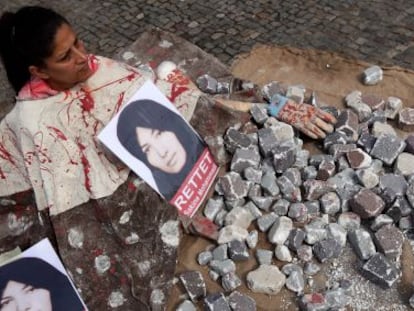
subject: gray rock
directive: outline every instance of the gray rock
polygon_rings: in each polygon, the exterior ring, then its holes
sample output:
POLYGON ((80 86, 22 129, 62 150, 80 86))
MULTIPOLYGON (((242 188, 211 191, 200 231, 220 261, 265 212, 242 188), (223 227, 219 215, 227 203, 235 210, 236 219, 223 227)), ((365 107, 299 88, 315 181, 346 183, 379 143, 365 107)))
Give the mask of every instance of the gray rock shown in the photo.
POLYGON ((226 260, 214 260, 210 261, 209 265, 211 269, 218 273, 221 276, 231 272, 235 272, 236 271, 236 267, 235 262, 229 259, 224 259, 226 260))
POLYGON ((306 262, 304 266, 304 272, 307 276, 308 275, 312 276, 319 272, 321 268, 320 265, 317 264, 313 262, 306 262))
POLYGON ((262 216, 263 213, 260 210, 253 202, 249 201, 242 207, 248 210, 252 215, 254 219, 256 219, 262 216))
POLYGON ((342 248, 345 247, 347 239, 347 231, 340 225, 336 223, 329 223, 327 226, 327 237, 330 238, 334 239, 339 243, 342 248))
POLYGON ((249 210, 244 207, 235 207, 229 212, 227 214, 225 218, 225 225, 232 225, 240 227, 246 229, 250 226, 251 223, 254 219, 254 217, 249 210))
POLYGON ((223 176, 219 178, 219 182, 224 195, 226 199, 235 200, 240 199, 246 196, 248 192, 249 188, 249 183, 243 180, 239 174, 234 172, 230 172, 223 176))
POLYGON ((179 279, 180 279, 190 298, 193 302, 195 302, 204 297, 205 297, 206 293, 206 285, 202 276, 201 272, 197 271, 187 271, 181 274, 180 273, 179 279))
POLYGON ((225 291, 228 292, 235 290, 237 288, 242 285, 242 283, 240 279, 235 272, 231 272, 224 275, 223 275, 221 280, 222 282, 222 286, 225 291))
POLYGON ((256 258, 260 266, 261 265, 271 265, 273 256, 273 252, 269 250, 265 249, 257 249, 256 252, 256 258))
POLYGON ((271 213, 263 215, 257 219, 257 223, 258 227, 261 232, 266 232, 273 224, 279 216, 276 213, 272 212, 271 213))
POLYGON ((375 218, 370 227, 371 230, 375 232, 383 226, 389 224, 391 224, 395 221, 391 217, 385 214, 381 214, 376 217, 375 218))
POLYGON ((384 255, 380 253, 376 253, 363 265, 362 270, 365 277, 384 288, 389 288, 399 279, 399 274, 398 270, 392 261, 388 260, 384 255))
POLYGON ((224 261, 222 260, 228 259, 228 247, 226 244, 222 244, 213 249, 212 253, 213 257, 213 260, 224 261))
POLYGON ((375 234, 375 240, 379 250, 387 257, 393 260, 397 260, 398 261, 402 253, 403 242, 404 240, 404 236, 402 232, 394 226, 390 225, 385 225, 380 228, 375 234))
POLYGON ((337 223, 342 227, 348 232, 349 232, 353 230, 359 229, 361 224, 361 218, 358 214, 351 212, 344 212, 346 213, 342 213, 338 216, 337 223))
POLYGON ((229 295, 228 300, 230 306, 233 311, 256 311, 256 304, 255 300, 248 296, 237 291, 234 291, 229 295))
POLYGON ((249 253, 247 249, 246 243, 242 241, 235 240, 228 243, 229 248, 228 249, 228 253, 230 258, 234 261, 244 261, 249 259, 249 253))
POLYGON ((301 174, 302 172, 302 178, 303 180, 316 179, 316 178, 318 171, 315 166, 307 166, 303 168, 301 174))
POLYGON ((207 296, 204 300, 204 310, 207 311, 231 311, 229 304, 226 298, 223 293, 215 293, 207 296))
POLYGON ((288 201, 284 199, 279 199, 271 206, 270 210, 274 212, 279 216, 283 216, 287 215, 289 207, 291 203, 288 201))
POLYGON ((197 259, 198 264, 204 266, 202 265, 206 265, 213 259, 213 255, 211 251, 206 251, 199 253, 197 259))
POLYGON ((287 245, 291 250, 296 251, 302 245, 306 235, 305 231, 299 228, 293 228, 290 232, 290 233, 287 240, 287 245))
MULTIPOLYGON (((358 125, 359 121, 358 119, 358 115, 353 112, 353 111, 349 109, 346 109, 341 111, 337 119, 337 122, 335 126, 336 127, 336 131, 339 132, 343 133, 347 138, 348 143, 349 142, 356 141, 358 137, 358 125)), ((341 144, 341 142, 338 143, 341 144)))
POLYGON ((209 199, 204 209, 204 215, 209 219, 213 221, 214 221, 215 218, 218 212, 224 208, 224 202, 223 197, 219 196, 215 196, 215 197, 209 199))
POLYGON ((248 235, 248 231, 245 229, 241 227, 233 225, 223 227, 219 232, 219 235, 217 241, 219 244, 223 244, 236 240, 244 241, 248 235))
POLYGON ((322 263, 326 262, 328 260, 333 258, 337 258, 340 254, 342 250, 342 248, 338 241, 336 239, 328 238, 327 239, 316 242, 313 246, 313 252, 316 258, 322 263))
POLYGON ((334 215, 338 212, 340 211, 341 205, 340 199, 338 195, 334 192, 330 192, 326 193, 319 199, 322 212, 329 215, 334 215))
POLYGON ((355 229, 357 230, 350 231, 348 234, 348 238, 355 252, 361 260, 366 260, 368 259, 376 253, 376 248, 369 232, 364 229, 355 229))
POLYGON ((388 165, 392 165, 394 161, 400 153, 402 153, 406 145, 406 143, 401 139, 393 135, 385 134, 381 134, 377 139, 371 151, 370 155, 373 157, 381 160, 388 165))
POLYGON ((252 167, 248 167, 243 171, 243 175, 246 180, 251 181, 258 184, 261 182, 262 177, 263 173, 260 169, 252 167))
POLYGON ((268 196, 260 196, 258 197, 252 197, 251 199, 256 206, 260 209, 264 211, 268 212, 271 206, 274 201, 274 197, 268 196))
POLYGON ((302 261, 307 262, 311 261, 313 257, 313 251, 311 246, 309 245, 303 244, 298 248, 296 253, 297 253, 298 258, 302 261))
POLYGON ((260 163, 260 155, 257 147, 251 147, 249 148, 237 148, 235 151, 231 162, 230 169, 238 173, 242 173, 246 168, 250 167, 254 168, 258 168, 258 167, 260 163))
POLYGON ((256 246, 258 242, 258 231, 256 230, 252 230, 248 235, 246 238, 246 243, 249 248, 252 249, 256 248, 256 246))
POLYGON ((251 141, 250 139, 247 135, 240 132, 235 128, 234 127, 230 127, 226 132, 224 137, 224 141, 226 149, 226 150, 232 154, 236 151, 237 148, 246 148, 250 146, 251 145, 251 141))

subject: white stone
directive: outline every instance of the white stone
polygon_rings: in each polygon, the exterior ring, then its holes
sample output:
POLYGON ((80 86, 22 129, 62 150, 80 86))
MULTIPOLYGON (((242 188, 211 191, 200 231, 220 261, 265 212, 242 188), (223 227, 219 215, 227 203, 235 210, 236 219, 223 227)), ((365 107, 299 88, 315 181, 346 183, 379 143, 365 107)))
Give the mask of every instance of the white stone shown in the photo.
POLYGON ((285 216, 280 216, 282 217, 277 218, 275 222, 270 229, 268 234, 268 238, 271 243, 278 244, 283 244, 286 240, 288 238, 289 234, 293 227, 293 223, 291 219, 285 216))
POLYGON ((414 155, 409 153, 403 152, 397 158, 395 162, 394 169, 395 173, 400 174, 406 176, 414 174, 414 155))
POLYGON ((378 185, 379 181, 379 176, 370 168, 366 169, 356 170, 356 175, 358 179, 362 186, 369 189, 373 188, 378 185))
POLYGON ((345 247, 347 239, 347 232, 343 227, 336 223, 329 223, 327 227, 327 232, 328 238, 332 238, 336 240, 342 246, 340 247, 345 247))
POLYGON ((375 121, 372 127, 372 134, 377 138, 382 134, 388 134, 392 135, 397 136, 397 134, 395 130, 392 126, 387 123, 375 121))
POLYGON ((115 291, 111 293, 108 300, 108 305, 112 308, 117 308, 123 305, 126 300, 123 295, 122 292, 118 291, 115 291))
POLYGON ((167 245, 171 247, 178 247, 180 239, 180 237, 179 222, 174 220, 169 220, 160 226, 159 231, 160 232, 162 241, 167 245))
POLYGON ((247 229, 250 225, 251 223, 254 219, 254 217, 248 209, 241 207, 235 207, 226 215, 225 220, 225 225, 231 225, 238 226, 242 228, 247 229))
POLYGON ((102 274, 106 272, 111 266, 110 257, 106 255, 100 255, 96 257, 94 263, 95 261, 95 267, 98 273, 98 274, 102 274))
POLYGON ((222 244, 230 242, 234 240, 244 241, 247 237, 249 234, 247 230, 241 227, 232 225, 230 225, 222 228, 219 232, 218 238, 217 240, 218 244, 222 244))
POLYGON ((366 121, 372 113, 372 111, 370 107, 361 101, 362 94, 361 92, 356 90, 347 95, 345 99, 346 103, 346 106, 352 109, 358 116, 360 122, 366 121))
POLYGON ((391 119, 395 119, 399 112, 403 107, 403 103, 402 103, 401 99, 400 99, 396 97, 388 97, 388 98, 385 104, 385 114, 387 118, 391 119))
POLYGON ((166 80, 167 79, 169 74, 173 72, 177 67, 175 63, 170 61, 164 61, 157 67, 156 72, 158 78, 166 80))
POLYGON ((284 245, 277 245, 275 249, 275 255, 278 260, 286 262, 290 262, 292 261, 292 257, 288 247, 284 245))
POLYGON ((277 266, 271 265, 262 265, 257 269, 248 273, 246 279, 248 288, 256 293, 262 293, 271 295, 275 295, 279 293, 285 283, 286 279, 285 275, 281 272, 277 266))
POLYGON ((84 237, 84 233, 78 228, 70 228, 69 230, 68 237, 68 241, 71 247, 75 248, 80 249, 83 247, 84 237))

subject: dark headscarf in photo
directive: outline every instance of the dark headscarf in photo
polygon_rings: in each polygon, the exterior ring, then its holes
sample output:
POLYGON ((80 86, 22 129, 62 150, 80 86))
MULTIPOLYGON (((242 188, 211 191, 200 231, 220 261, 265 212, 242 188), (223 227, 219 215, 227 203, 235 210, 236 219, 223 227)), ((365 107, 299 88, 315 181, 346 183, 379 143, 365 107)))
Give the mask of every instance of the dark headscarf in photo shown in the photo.
POLYGON ((197 161, 205 147, 202 141, 194 131, 181 116, 161 104, 149 99, 133 101, 123 109, 119 117, 117 127, 117 135, 119 140, 122 145, 128 152, 146 165, 151 171, 160 193, 168 200, 172 198, 183 182, 186 177, 197 161), (167 173, 153 166, 148 162, 146 154, 143 151, 137 141, 136 132, 137 127, 152 129, 161 131, 170 131, 174 133, 186 151, 187 155, 186 163, 180 172, 176 173, 167 173))

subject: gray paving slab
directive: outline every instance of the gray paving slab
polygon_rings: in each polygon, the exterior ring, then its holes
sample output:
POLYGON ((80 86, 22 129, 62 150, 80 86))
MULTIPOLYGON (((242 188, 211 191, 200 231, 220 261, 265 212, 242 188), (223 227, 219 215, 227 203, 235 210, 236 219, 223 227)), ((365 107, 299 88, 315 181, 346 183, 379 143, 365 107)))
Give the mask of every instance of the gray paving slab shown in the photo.
MULTIPOLYGON (((256 44, 274 44, 333 51, 349 56, 365 60, 375 64, 390 64, 414 69, 413 57, 414 53, 414 0, 374 0, 366 1, 344 0, 291 0, 287 1, 279 0, 210 0, 206 1, 196 0, 107 0, 103 1, 83 0, 52 1, 44 0, 1 0, 0 14, 7 10, 14 11, 23 5, 41 5, 53 8, 67 17, 92 52, 107 56, 111 56, 121 49, 134 41, 139 35, 150 27, 157 27, 179 35, 217 57, 225 64, 229 64, 235 55, 248 51, 256 44)), ((0 103, 13 95, 5 78, 3 69, 0 65, 0 103)))

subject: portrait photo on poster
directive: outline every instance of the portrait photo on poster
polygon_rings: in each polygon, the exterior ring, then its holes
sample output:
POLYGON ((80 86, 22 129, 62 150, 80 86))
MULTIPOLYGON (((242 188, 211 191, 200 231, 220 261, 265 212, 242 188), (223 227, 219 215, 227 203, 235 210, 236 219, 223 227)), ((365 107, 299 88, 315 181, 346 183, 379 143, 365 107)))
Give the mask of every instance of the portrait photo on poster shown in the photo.
MULTIPOLYGON (((217 167, 210 156, 205 161, 199 160, 210 154, 207 147, 199 136, 173 105, 152 82, 147 81, 99 134, 98 138, 131 169, 163 197, 174 205, 171 201, 176 195, 185 183, 194 182, 195 178, 189 179, 189 176, 196 173, 199 178, 204 180, 200 173, 216 173, 217 167), (201 168, 196 172, 197 167, 201 168)), ((187 188, 185 194, 194 193, 194 199, 197 193, 187 188)), ((182 198, 179 202, 183 202, 182 198)), ((183 208, 183 204, 179 211, 183 208)))
POLYGON ((0 267, 0 311, 19 310, 37 310, 41 311, 64 310, 76 311, 87 310, 65 270, 49 241, 44 239, 9 262, 0 267))

